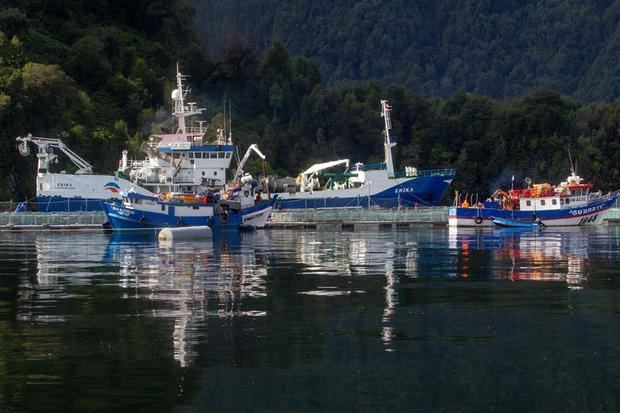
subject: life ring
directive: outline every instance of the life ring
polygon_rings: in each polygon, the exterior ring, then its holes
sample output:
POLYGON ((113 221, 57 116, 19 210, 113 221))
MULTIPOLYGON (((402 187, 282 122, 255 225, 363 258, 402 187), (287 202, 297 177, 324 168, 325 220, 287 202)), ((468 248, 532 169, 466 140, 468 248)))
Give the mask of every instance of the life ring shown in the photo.
POLYGON ((220 220, 222 223, 226 223, 228 219, 228 213, 224 212, 223 211, 220 215, 220 220))
POLYGON ((483 220, 483 219, 479 216, 475 218, 475 223, 478 225, 482 224, 483 220))
POLYGON ((158 196, 159 201, 165 201, 166 197, 166 194, 164 193, 160 193, 158 196))

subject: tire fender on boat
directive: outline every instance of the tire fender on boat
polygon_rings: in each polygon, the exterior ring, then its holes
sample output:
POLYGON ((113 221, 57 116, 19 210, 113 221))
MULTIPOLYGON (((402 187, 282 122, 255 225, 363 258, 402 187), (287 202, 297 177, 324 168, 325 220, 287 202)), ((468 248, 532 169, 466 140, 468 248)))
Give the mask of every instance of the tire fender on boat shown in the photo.
POLYGON ((476 220, 474 220, 477 225, 483 224, 482 223, 483 219, 479 216, 474 219, 476 220))

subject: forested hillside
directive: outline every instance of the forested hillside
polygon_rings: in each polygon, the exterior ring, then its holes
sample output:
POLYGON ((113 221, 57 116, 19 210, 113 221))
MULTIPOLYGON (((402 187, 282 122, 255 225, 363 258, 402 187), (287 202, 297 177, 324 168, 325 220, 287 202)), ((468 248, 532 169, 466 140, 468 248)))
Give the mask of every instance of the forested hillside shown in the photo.
POLYGON ((460 90, 497 98, 518 97, 540 89, 551 89, 581 100, 616 100, 620 95, 620 3, 612 0, 426 0, 420 1, 388 0, 384 1, 360 0, 313 1, 253 0, 238 2, 215 0, 193 0, 197 13, 197 25, 211 56, 217 57, 225 45, 237 38, 260 50, 267 49, 274 39, 280 39, 292 54, 305 56, 319 65, 324 80, 330 84, 346 84, 356 80, 380 79, 383 84, 400 83, 422 95, 448 97, 460 90))
MULTIPOLYGON (((293 175, 317 162, 349 157, 353 161, 375 162, 383 159, 379 99, 389 99, 393 107, 394 135, 399 137, 394 160, 399 169, 408 164, 419 168, 458 167, 454 189, 486 196, 500 183, 509 184, 513 173, 518 185, 525 176, 556 181, 569 174, 568 148, 577 160, 578 173, 605 190, 620 188, 620 103, 583 103, 554 91, 537 92, 515 99, 497 100, 459 90, 446 98, 426 98, 419 90, 395 83, 388 86, 377 80, 345 85, 329 85, 323 79, 317 63, 289 52, 283 43, 276 42, 261 52, 240 41, 233 41, 212 59, 207 59, 192 25, 192 7, 183 1, 139 2, 101 1, 95 2, 22 0, 0 10, 0 200, 31 198, 34 194, 35 158, 22 158, 15 147, 15 137, 26 133, 63 138, 75 151, 94 164, 97 173, 112 173, 116 168, 122 149, 128 148, 135 157, 140 143, 151 131, 160 131, 162 126, 170 126, 170 95, 177 59, 183 72, 188 74, 198 104, 207 107, 212 129, 221 126, 223 102, 232 102, 234 140, 242 151, 255 142, 267 156, 269 172, 293 175)), ((261 164, 249 162, 247 166, 253 174, 263 172, 261 164)))
POLYGON ((171 80, 177 60, 198 79, 208 66, 192 24, 193 14, 191 3, 183 1, 116 1, 20 0, 0 3, 0 131, 0 200, 25 196, 34 192, 34 160, 23 159, 15 149, 15 137, 26 133, 62 138, 74 150, 93 163, 97 170, 109 173, 116 168, 120 151, 129 143, 138 144, 156 119, 157 109, 165 104, 167 81, 171 80))
POLYGON ((509 185, 513 173, 519 186, 527 175, 538 181, 564 179, 570 173, 569 150, 577 161, 578 173, 607 190, 620 188, 620 103, 605 103, 581 104, 556 92, 537 92, 520 99, 500 101, 460 92, 447 99, 421 97, 403 86, 395 85, 384 88, 377 80, 354 86, 330 87, 319 83, 318 70, 310 61, 302 58, 291 58, 281 44, 277 43, 258 61, 252 50, 238 45, 225 51, 221 60, 215 63, 217 77, 212 78, 211 90, 223 90, 235 103, 238 118, 235 132, 237 141, 243 148, 255 141, 268 154, 271 165, 283 173, 296 173, 316 162, 343 158, 374 162, 383 160, 380 110, 379 99, 389 99, 394 109, 393 116, 394 133, 399 139, 395 157, 397 166, 413 165, 419 168, 458 167, 457 177, 453 187, 466 192, 488 195, 500 184, 509 185), (243 71, 225 72, 236 67, 243 71))

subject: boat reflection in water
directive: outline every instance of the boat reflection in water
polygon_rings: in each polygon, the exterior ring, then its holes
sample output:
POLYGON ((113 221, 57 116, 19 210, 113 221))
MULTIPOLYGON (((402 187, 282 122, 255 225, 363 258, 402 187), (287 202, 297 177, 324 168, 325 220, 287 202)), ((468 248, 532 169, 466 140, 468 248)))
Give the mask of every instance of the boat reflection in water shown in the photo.
MULTIPOLYGON (((348 302, 357 303, 376 315, 381 327, 374 334, 383 341, 384 351, 395 351, 398 332, 411 322, 409 309, 431 302, 451 299, 478 300, 476 293, 465 289, 481 281, 507 280, 516 281, 546 281, 567 283, 570 288, 582 288, 591 272, 589 260, 591 244, 600 251, 593 238, 606 228, 585 230, 578 228, 557 229, 541 231, 501 230, 482 231, 474 229, 413 227, 401 230, 341 232, 329 231, 262 231, 240 234, 235 232, 215 234, 212 240, 163 244, 157 242, 155 233, 116 233, 109 235, 63 234, 38 235, 35 239, 37 254, 36 284, 20 290, 19 316, 21 320, 52 322, 66 320, 62 312, 46 313, 39 303, 79 293, 78 287, 113 286, 125 302, 135 306, 139 314, 170 320, 174 357, 182 367, 190 365, 197 356, 196 345, 207 341, 207 331, 216 331, 220 335, 232 334, 232 318, 273 316, 274 300, 290 300, 304 306, 303 311, 317 311, 323 300, 331 300, 330 311, 338 312, 334 304, 348 302)), ((608 251, 617 251, 614 245, 608 251)))
POLYGON ((483 251, 491 255, 487 265, 489 272, 486 276, 492 279, 519 281, 559 281, 566 282, 570 288, 582 288, 587 263, 589 239, 597 231, 580 228, 559 228, 540 230, 510 228, 486 231, 449 228, 449 248, 459 251, 459 271, 463 277, 470 277, 469 269, 473 267, 480 271, 479 263, 472 263, 472 251, 483 251))
POLYGON ((185 368, 197 355, 191 345, 202 341, 200 335, 206 321, 211 318, 222 319, 241 316, 265 316, 265 311, 241 310, 241 299, 252 297, 262 297, 266 295, 264 279, 267 272, 265 262, 269 260, 268 250, 260 247, 268 244, 269 233, 263 232, 244 234, 244 239, 237 231, 215 234, 212 240, 166 243, 159 243, 149 235, 112 234, 104 261, 120 264, 120 285, 128 291, 128 296, 135 299, 148 299, 153 303, 152 316, 174 320, 173 342, 175 359, 185 368), (143 249, 145 245, 153 248, 155 254, 145 254, 143 249))

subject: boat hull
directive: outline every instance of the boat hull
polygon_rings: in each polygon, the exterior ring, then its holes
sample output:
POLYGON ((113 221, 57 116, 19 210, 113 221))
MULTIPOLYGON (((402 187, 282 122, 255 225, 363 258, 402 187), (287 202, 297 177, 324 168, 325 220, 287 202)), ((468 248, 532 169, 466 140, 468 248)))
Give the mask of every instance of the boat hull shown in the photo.
POLYGON ((123 178, 110 175, 82 175, 55 173, 44 173, 37 176, 37 184, 36 209, 40 212, 56 212, 95 211, 103 210, 103 203, 112 200, 120 200, 122 192, 126 193, 132 189, 142 194, 152 194, 147 190, 139 187, 133 188, 134 184, 123 178))
POLYGON ((507 220, 526 222, 530 223, 537 218, 541 220, 545 226, 568 226, 599 225, 603 223, 605 212, 615 204, 617 196, 613 196, 604 199, 592 202, 586 205, 570 208, 551 210, 530 211, 514 210, 507 210, 491 208, 459 207, 450 207, 448 211, 448 220, 449 226, 458 227, 494 227, 493 218, 501 218, 507 220))
POLYGON ((367 179, 371 184, 364 187, 333 190, 324 190, 311 192, 281 193, 275 204, 275 209, 290 209, 343 208, 359 207, 366 208, 371 207, 394 208, 401 206, 436 205, 440 202, 447 188, 454 178, 454 172, 444 172, 440 175, 398 178, 387 178, 384 171, 378 171, 384 174, 377 174, 367 173, 367 179))
POLYGON ((273 202, 266 202, 266 207, 263 203, 248 208, 242 209, 242 225, 245 227, 264 228, 269 217, 273 209, 273 202))
POLYGON ((150 210, 137 207, 130 207, 118 202, 104 202, 103 206, 112 230, 139 230, 171 227, 208 226, 215 230, 238 229, 242 226, 259 228, 264 227, 267 219, 273 207, 273 202, 266 202, 237 211, 214 213, 213 205, 200 204, 178 205, 167 205, 159 203, 154 206, 147 206, 150 210))
POLYGON ((116 199, 120 200, 120 198, 109 197, 109 199, 99 198, 66 197, 59 196, 36 196, 36 210, 39 212, 75 212, 82 211, 84 212, 99 211, 103 210, 103 202, 116 199))

